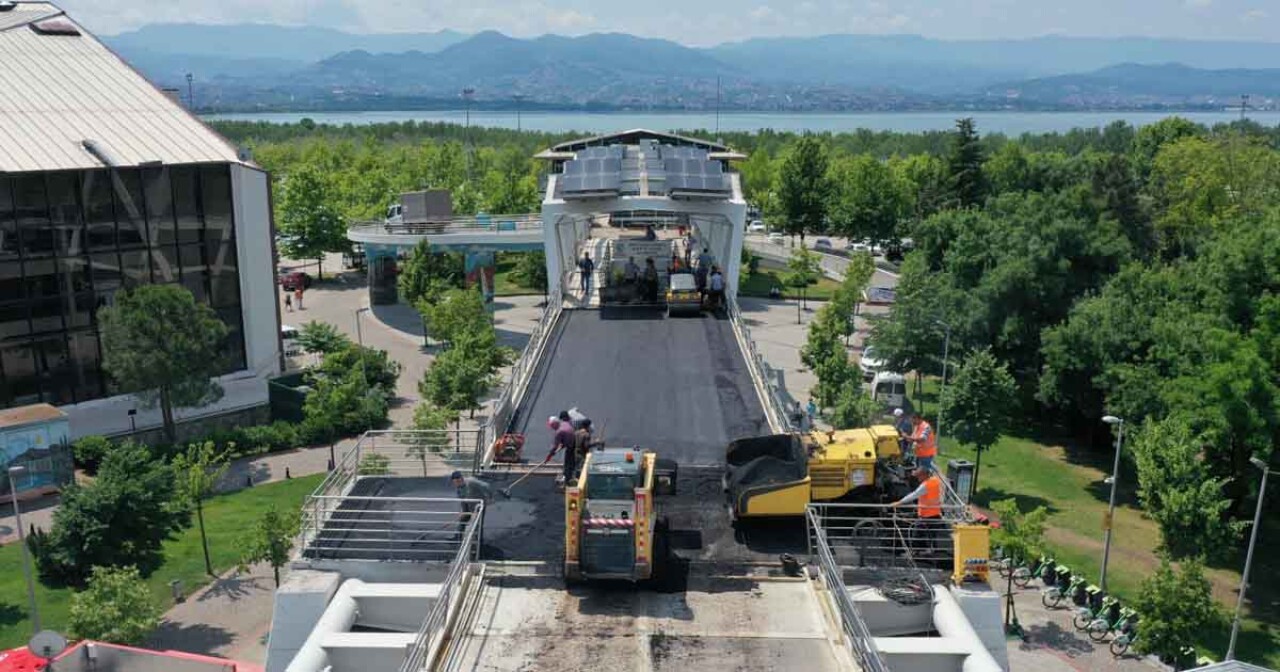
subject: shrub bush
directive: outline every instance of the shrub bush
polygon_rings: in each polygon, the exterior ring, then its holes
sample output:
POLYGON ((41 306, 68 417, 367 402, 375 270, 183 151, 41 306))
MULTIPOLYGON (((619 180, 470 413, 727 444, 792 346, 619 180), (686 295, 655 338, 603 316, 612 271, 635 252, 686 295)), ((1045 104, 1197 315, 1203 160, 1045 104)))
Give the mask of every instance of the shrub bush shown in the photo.
POLYGON ((95 474, 100 463, 113 448, 114 444, 105 437, 97 435, 90 435, 77 440, 73 445, 73 454, 75 464, 91 474, 95 474))

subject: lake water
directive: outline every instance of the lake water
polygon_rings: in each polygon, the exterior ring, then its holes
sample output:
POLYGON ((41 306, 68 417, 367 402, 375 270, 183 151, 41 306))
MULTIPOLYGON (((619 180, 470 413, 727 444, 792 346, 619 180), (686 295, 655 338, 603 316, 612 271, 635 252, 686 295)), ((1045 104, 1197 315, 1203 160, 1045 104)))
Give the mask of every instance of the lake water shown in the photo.
MULTIPOLYGON (((719 128, 728 131, 754 131, 766 128, 782 131, 840 132, 861 129, 913 132, 952 129, 958 117, 973 116, 980 132, 1018 135, 1027 132, 1061 132, 1076 128, 1102 127, 1116 120, 1124 120, 1135 126, 1146 125, 1175 114, 1148 112, 954 112, 848 113, 787 113, 743 112, 721 113, 719 128)), ((472 111, 469 118, 473 126, 515 128, 540 131, 600 133, 636 128, 644 128, 661 131, 702 129, 713 130, 716 124, 715 113, 571 112, 523 112, 518 120, 514 111, 472 111)), ((439 111, 315 112, 250 113, 211 115, 205 118, 290 123, 305 118, 328 124, 367 124, 410 121, 465 123, 465 111, 439 111)), ((1189 112, 1176 114, 1196 122, 1209 125, 1239 119, 1239 112, 1189 112)), ((1249 113, 1249 118, 1268 126, 1280 125, 1280 111, 1249 113)))

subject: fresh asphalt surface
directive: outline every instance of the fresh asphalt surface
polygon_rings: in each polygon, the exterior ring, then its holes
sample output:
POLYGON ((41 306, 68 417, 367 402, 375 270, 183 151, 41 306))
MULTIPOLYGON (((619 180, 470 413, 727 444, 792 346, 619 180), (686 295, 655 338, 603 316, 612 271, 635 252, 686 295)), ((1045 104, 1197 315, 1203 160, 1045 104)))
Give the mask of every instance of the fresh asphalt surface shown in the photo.
POLYGON ((721 465, 729 441, 770 432, 757 392, 727 316, 667 317, 664 309, 622 307, 564 312, 539 370, 532 382, 513 429, 527 434, 526 457, 532 461, 542 460, 552 441, 546 418, 575 406, 588 417, 609 446, 637 446, 658 452, 661 457, 674 459, 683 467, 721 465))

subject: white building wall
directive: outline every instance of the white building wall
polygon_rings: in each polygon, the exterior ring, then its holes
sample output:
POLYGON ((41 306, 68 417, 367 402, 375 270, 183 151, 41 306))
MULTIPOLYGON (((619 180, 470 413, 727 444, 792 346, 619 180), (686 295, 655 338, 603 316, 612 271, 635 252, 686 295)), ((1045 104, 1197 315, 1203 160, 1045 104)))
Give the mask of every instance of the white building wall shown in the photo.
MULTIPOLYGON (((280 373, 279 319, 276 292, 268 175, 263 171, 243 166, 231 165, 231 178, 247 368, 218 378, 225 395, 217 402, 201 408, 175 409, 175 418, 180 421, 225 414, 264 405, 268 402, 267 380, 280 373)), ((147 408, 133 395, 119 395, 60 407, 69 417, 71 440, 92 434, 113 435, 161 427, 163 420, 159 407, 147 408), (132 408, 138 412, 131 423, 128 413, 132 408)))

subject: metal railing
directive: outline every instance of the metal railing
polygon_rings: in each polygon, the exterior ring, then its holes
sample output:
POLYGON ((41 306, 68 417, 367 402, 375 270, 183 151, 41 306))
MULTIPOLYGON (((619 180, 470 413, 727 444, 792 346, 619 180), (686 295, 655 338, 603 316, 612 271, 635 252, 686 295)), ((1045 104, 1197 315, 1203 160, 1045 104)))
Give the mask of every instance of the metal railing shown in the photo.
POLYGON ((349 223, 348 228, 350 232, 361 232, 381 234, 428 235, 478 233, 525 233, 543 229, 541 213, 526 213, 451 217, 450 219, 431 222, 390 224, 380 220, 357 221, 349 223))
POLYGON ((536 373, 542 352, 560 317, 563 302, 559 296, 549 296, 544 311, 521 354, 512 365, 508 382, 493 405, 493 410, 481 431, 480 440, 483 444, 477 451, 472 471, 478 471, 492 463, 492 445, 508 429, 533 377, 536 373))
POLYGON ((816 559, 828 592, 835 604, 846 644, 851 654, 863 672, 888 672, 888 665, 874 645, 874 639, 860 611, 850 596, 843 579, 843 572, 836 560, 824 529, 816 519, 815 510, 811 505, 805 514, 810 528, 816 535, 815 543, 811 543, 811 557, 816 559))
POLYGON ((325 506, 315 506, 313 500, 345 496, 351 493, 359 477, 386 476, 406 476, 415 477, 442 476, 453 470, 473 463, 485 448, 483 429, 460 429, 456 430, 370 430, 360 436, 354 446, 341 454, 332 470, 312 492, 303 506, 299 548, 305 549, 326 522, 333 509, 325 506))
POLYGON ((367 496, 320 496, 309 498, 307 505, 311 512, 311 524, 306 545, 301 548, 301 558, 315 560, 349 560, 443 562, 454 557, 465 540, 463 532, 473 525, 482 528, 483 506, 481 501, 446 498, 367 496))
POLYGON ((423 622, 400 667, 398 672, 420 672, 426 667, 432 647, 443 638, 448 627, 450 612, 459 607, 463 597, 466 580, 472 561, 476 558, 482 535, 483 503, 475 516, 469 521, 451 561, 451 567, 441 586, 441 592, 423 622))
POLYGON ((944 570, 953 566, 954 548, 950 532, 952 525, 966 515, 967 507, 943 503, 941 519, 921 519, 915 516, 915 504, 895 509, 879 504, 836 504, 812 503, 807 509, 809 551, 812 556, 821 544, 851 567, 896 568, 918 570, 922 565, 944 570))
POLYGON ((763 356, 758 350, 748 327, 744 324, 735 298, 728 298, 726 306, 732 327, 747 360, 751 375, 761 393, 761 401, 773 431, 779 433, 791 431, 795 429, 790 421, 778 387, 763 356))

